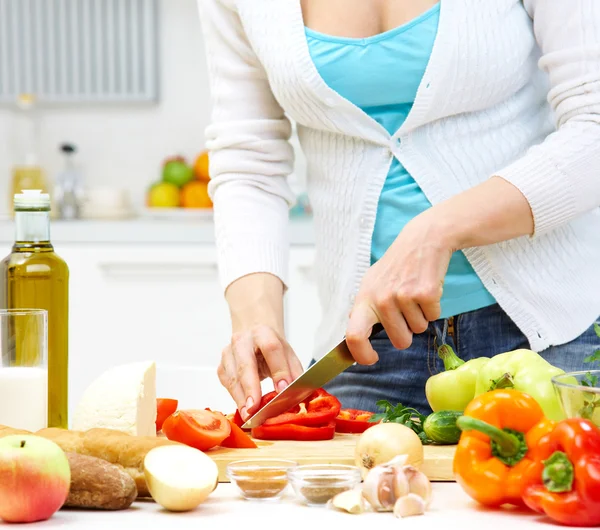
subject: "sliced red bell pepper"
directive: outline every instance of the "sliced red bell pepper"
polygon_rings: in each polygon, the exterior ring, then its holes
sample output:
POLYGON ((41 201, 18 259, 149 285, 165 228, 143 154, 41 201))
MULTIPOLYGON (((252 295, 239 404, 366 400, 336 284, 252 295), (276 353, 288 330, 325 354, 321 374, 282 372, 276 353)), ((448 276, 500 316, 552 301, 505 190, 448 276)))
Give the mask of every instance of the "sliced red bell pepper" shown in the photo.
MULTIPOLYGON (((319 426, 327 424, 335 419, 339 413, 341 408, 341 403, 336 397, 330 394, 323 389, 318 389, 313 394, 296 406, 286 412, 274 417, 267 419, 264 423, 265 426, 286 425, 319 426)), ((275 396, 268 393, 261 401, 261 408, 275 396)))
POLYGON ((252 437, 257 439, 266 440, 287 440, 310 441, 317 441, 334 439, 335 431, 335 422, 332 421, 321 426, 312 427, 303 425, 292 424, 262 425, 252 429, 252 437))
POLYGON ((541 438, 533 452, 533 458, 537 465, 529 475, 524 488, 523 499, 526 505, 534 511, 545 514, 554 521, 569 526, 600 526, 600 429, 587 419, 577 418, 569 418, 558 423, 550 433, 541 438))
POLYGON ((368 420, 375 414, 373 412, 353 409, 342 409, 335 420, 336 424, 336 432, 341 433, 347 433, 354 434, 361 433, 380 422, 373 422, 368 420))

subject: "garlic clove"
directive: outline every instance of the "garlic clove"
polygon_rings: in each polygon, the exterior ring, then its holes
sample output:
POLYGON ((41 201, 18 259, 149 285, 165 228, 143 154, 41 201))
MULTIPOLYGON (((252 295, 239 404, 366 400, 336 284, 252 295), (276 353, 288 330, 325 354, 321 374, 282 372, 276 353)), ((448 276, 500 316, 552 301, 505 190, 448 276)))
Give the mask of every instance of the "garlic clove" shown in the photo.
POLYGON ((351 489, 338 494, 329 501, 328 502, 329 506, 352 514, 359 514, 365 512, 365 502, 361 489, 351 489))
POLYGON ((428 507, 430 503, 432 494, 432 489, 431 482, 425 474, 413 466, 409 465, 403 467, 403 475, 406 477, 408 485, 408 493, 416 494, 423 499, 425 503, 425 507, 428 507))
POLYGON ((408 455, 406 454, 402 454, 396 456, 386 463, 381 465, 383 465, 387 467, 394 467, 398 466, 402 468, 403 467, 405 466, 408 460, 408 455))
POLYGON ((376 466, 369 471, 363 483, 362 489, 362 493, 364 497, 375 510, 380 511, 391 511, 394 503, 393 486, 394 473, 393 469, 383 466, 376 466))
POLYGON ((410 492, 410 485, 409 480, 407 475, 404 471, 404 469, 396 467, 394 469, 393 482, 394 500, 409 494, 410 492))
POLYGON ((390 475, 384 475, 382 480, 379 485, 378 490, 378 499, 381 506, 381 511, 392 511, 396 498, 393 485, 394 479, 394 474, 390 475))
POLYGON ((418 515, 424 515, 426 507, 424 499, 418 495, 410 492, 408 495, 398 498, 394 506, 393 512, 396 517, 400 518, 418 515))

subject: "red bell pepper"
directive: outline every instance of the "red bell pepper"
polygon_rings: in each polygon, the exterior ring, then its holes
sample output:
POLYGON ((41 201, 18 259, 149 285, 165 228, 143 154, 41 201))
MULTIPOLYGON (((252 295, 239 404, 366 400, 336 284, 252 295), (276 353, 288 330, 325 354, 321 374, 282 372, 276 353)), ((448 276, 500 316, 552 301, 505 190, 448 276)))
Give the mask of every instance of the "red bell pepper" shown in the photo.
POLYGON ((523 500, 528 507, 536 512, 543 513, 558 523, 571 526, 600 526, 600 429, 588 420, 580 418, 571 418, 559 422, 553 430, 540 439, 532 455, 538 467, 535 473, 528 474, 530 478, 523 494, 523 500))
POLYGON ((252 437, 257 439, 266 440, 286 440, 315 441, 328 440, 333 439, 335 432, 335 422, 333 421, 320 426, 309 426, 294 424, 286 424, 268 425, 264 424, 258 427, 252 429, 252 437))
POLYGON ((375 414, 372 412, 353 409, 342 409, 335 420, 336 424, 336 432, 341 433, 347 433, 356 434, 361 433, 380 422, 373 422, 368 420, 375 414))
MULTIPOLYGON (((260 426, 252 429, 251 434, 253 438, 267 440, 292 440, 311 441, 332 439, 335 435, 335 419, 341 410, 341 404, 336 397, 328 393, 323 389, 319 389, 298 405, 279 415, 268 419, 260 426)), ((262 408, 276 396, 278 392, 272 391, 262 397, 260 407, 262 408)))
MULTIPOLYGON (((334 396, 321 389, 317 389, 313 394, 296 406, 286 412, 274 417, 268 419, 264 422, 264 426, 285 425, 320 426, 335 420, 339 413, 341 408, 341 402, 334 396)), ((266 404, 277 394, 269 393, 261 400, 261 408, 266 404)))

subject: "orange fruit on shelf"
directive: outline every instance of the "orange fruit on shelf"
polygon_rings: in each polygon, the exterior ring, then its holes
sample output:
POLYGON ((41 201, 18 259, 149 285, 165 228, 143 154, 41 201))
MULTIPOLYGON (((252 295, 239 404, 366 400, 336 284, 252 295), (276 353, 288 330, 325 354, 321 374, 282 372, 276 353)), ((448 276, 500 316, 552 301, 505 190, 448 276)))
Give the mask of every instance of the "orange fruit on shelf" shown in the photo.
POLYGON ((193 181, 183 186, 181 190, 181 198, 180 202, 182 207, 187 208, 212 208, 213 205, 208 193, 208 182, 193 181))
POLYGON ((209 169, 209 154, 206 150, 199 154, 195 161, 194 168, 194 172, 197 180, 207 182, 210 180, 209 169))

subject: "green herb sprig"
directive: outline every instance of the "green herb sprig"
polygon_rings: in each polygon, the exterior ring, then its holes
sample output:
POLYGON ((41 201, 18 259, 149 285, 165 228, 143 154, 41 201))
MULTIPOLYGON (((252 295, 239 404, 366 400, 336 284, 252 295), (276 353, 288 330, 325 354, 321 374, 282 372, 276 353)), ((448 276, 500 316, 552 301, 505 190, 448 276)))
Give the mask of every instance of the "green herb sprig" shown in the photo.
POLYGON ((426 435, 423 429, 423 424, 427 416, 415 409, 410 407, 406 407, 400 403, 394 405, 386 400, 381 400, 376 403, 378 408, 383 411, 374 415, 368 420, 372 422, 382 422, 399 423, 413 430, 419 437, 423 444, 430 444, 432 443, 426 435))

